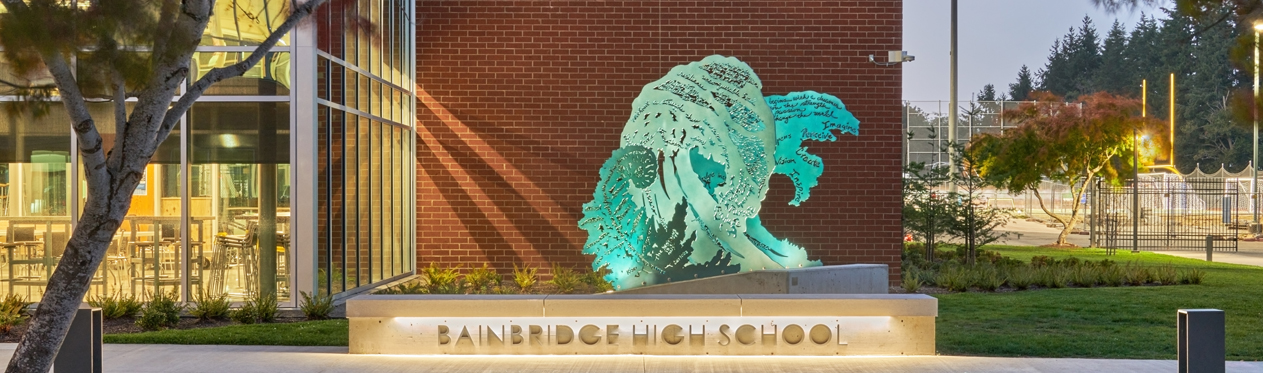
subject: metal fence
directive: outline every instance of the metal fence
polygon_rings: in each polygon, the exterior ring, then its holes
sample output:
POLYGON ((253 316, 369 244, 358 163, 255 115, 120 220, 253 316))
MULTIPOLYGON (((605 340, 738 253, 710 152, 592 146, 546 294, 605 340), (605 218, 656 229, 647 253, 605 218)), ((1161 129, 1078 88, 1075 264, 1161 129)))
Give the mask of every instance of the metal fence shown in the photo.
MULTIPOLYGON (((947 163, 947 155, 944 151, 948 138, 948 114, 950 106, 948 101, 905 101, 902 118, 905 134, 903 145, 905 165, 918 161, 927 165, 941 165, 947 163)), ((1014 127, 1017 123, 1008 123, 1001 114, 1006 110, 1012 110, 1029 101, 963 101, 959 104, 957 124, 957 141, 963 144, 975 135, 985 133, 1001 134, 1005 129, 1014 127)))
POLYGON ((1246 231, 1251 211, 1248 195, 1249 185, 1232 178, 1186 177, 1170 174, 1154 174, 1140 178, 1138 182, 1129 179, 1122 187, 1100 182, 1094 186, 1089 214, 1089 225, 1094 246, 1130 250, 1134 248, 1141 250, 1205 250, 1208 240, 1215 251, 1236 251, 1238 247, 1238 236, 1246 231))

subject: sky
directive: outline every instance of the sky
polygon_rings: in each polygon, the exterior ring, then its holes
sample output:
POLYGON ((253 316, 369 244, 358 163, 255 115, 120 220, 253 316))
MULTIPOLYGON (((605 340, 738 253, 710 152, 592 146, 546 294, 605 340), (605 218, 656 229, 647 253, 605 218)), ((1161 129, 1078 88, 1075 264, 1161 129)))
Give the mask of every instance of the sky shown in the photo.
MULTIPOLYGON (((1141 13, 1152 14, 1161 10, 1151 8, 1108 14, 1094 5, 1091 0, 958 0, 958 45, 960 52, 958 60, 959 100, 967 101, 986 84, 994 84, 998 93, 1008 91, 1008 84, 1014 82, 1021 66, 1025 63, 1034 75, 1046 62, 1052 42, 1066 34, 1070 27, 1079 27, 1085 15, 1091 16, 1102 39, 1116 18, 1129 30, 1139 20, 1141 13)), ((949 100, 950 0, 904 0, 904 49, 917 60, 903 65, 903 98, 907 101, 949 100)))

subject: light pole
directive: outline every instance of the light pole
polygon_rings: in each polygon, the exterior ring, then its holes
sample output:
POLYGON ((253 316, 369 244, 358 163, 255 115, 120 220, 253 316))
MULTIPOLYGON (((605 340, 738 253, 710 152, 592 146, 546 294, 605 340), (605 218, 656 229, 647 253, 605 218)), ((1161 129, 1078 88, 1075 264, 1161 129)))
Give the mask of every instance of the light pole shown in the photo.
MULTIPOLYGON (((1136 128, 1133 128, 1133 162, 1134 170, 1132 203, 1133 202, 1132 218, 1133 226, 1133 236, 1132 253, 1138 253, 1138 224, 1140 216, 1138 192, 1140 187, 1139 172, 1140 167, 1138 153, 1139 143, 1139 139, 1136 128)), ((1147 80, 1142 80, 1142 119, 1147 116, 1147 80)))
POLYGON ((1252 169, 1251 204, 1253 223, 1250 227, 1250 232, 1254 234, 1261 233, 1258 206, 1258 191, 1259 143, 1258 98, 1259 92, 1259 37, 1260 31, 1263 31, 1263 23, 1255 23, 1254 28, 1254 32, 1255 39, 1253 55, 1254 59, 1253 82, 1253 99, 1252 106, 1253 128, 1253 139, 1252 143, 1253 147, 1251 167, 1252 169))
POLYGON ((957 62, 959 53, 957 42, 957 0, 951 0, 950 11, 950 62, 949 83, 950 87, 949 98, 948 139, 950 146, 947 150, 948 152, 948 165, 951 177, 949 188, 951 193, 955 193, 957 189, 955 180, 956 174, 956 161, 955 146, 957 143, 957 115, 958 111, 957 92, 957 62))

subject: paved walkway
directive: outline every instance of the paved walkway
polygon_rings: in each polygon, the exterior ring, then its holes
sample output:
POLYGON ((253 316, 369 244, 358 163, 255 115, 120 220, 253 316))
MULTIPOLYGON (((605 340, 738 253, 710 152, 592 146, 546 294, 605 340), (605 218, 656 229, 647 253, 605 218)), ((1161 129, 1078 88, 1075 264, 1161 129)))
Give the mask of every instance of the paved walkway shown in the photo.
MULTIPOLYGON (((152 345, 104 345, 104 371, 144 373, 221 372, 247 373, 306 372, 351 372, 360 373, 393 372, 584 372, 818 372, 928 372, 938 373, 1037 372, 1043 373, 1062 372, 1176 372, 1176 361, 1157 360, 1054 359, 929 356, 925 357, 817 357, 623 356, 413 356, 347 355, 345 347, 216 346, 152 345)), ((1229 362, 1226 371, 1236 373, 1263 372, 1263 362, 1229 362)), ((15 344, 0 344, 0 361, 6 362, 12 355, 15 344)))

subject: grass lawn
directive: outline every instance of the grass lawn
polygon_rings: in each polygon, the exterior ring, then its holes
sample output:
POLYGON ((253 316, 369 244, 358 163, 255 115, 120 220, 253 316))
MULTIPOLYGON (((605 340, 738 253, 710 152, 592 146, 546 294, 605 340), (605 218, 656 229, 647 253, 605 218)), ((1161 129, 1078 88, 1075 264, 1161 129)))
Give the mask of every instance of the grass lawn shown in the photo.
POLYGON ((172 330, 126 334, 108 334, 103 337, 105 343, 164 344, 203 344, 226 345, 277 345, 300 346, 348 346, 348 324, 346 319, 334 320, 225 326, 211 328, 172 330))
POLYGON ((1239 265, 1214 263, 1150 253, 1135 254, 1120 250, 1115 256, 1106 257, 1103 249, 1054 249, 1033 247, 994 246, 985 248, 1025 261, 1038 254, 1059 258, 1072 256, 1092 260, 1111 259, 1121 264, 1134 261, 1149 265, 1172 265, 1178 268, 1198 267, 1208 272, 1202 285, 1193 285, 1054 289, 1001 293, 960 293, 936 295, 939 300, 940 315, 937 321, 937 346, 940 354, 955 355, 1176 359, 1176 310, 1182 308, 1216 308, 1226 311, 1228 360, 1263 360, 1263 268, 1239 265))
MULTIPOLYGON (((986 248, 1025 261, 1038 254, 1061 258, 1072 256, 1092 260, 1110 259, 1122 264, 1133 261, 1149 265, 1171 265, 1182 268, 1199 267, 1208 273, 1202 285, 1046 289, 1003 293, 958 293, 938 295, 940 312, 937 322, 937 345, 939 354, 954 355, 1176 359, 1176 310, 1180 308, 1218 308, 1226 311, 1227 333, 1227 355, 1230 360, 1263 360, 1263 268, 1201 261, 1148 253, 1133 254, 1124 250, 1108 258, 1101 249, 1051 249, 1032 247, 995 246, 986 248)), ((246 325, 128 334, 111 334, 104 337, 106 343, 203 344, 325 346, 344 346, 348 343, 346 319, 308 322, 246 325)))

